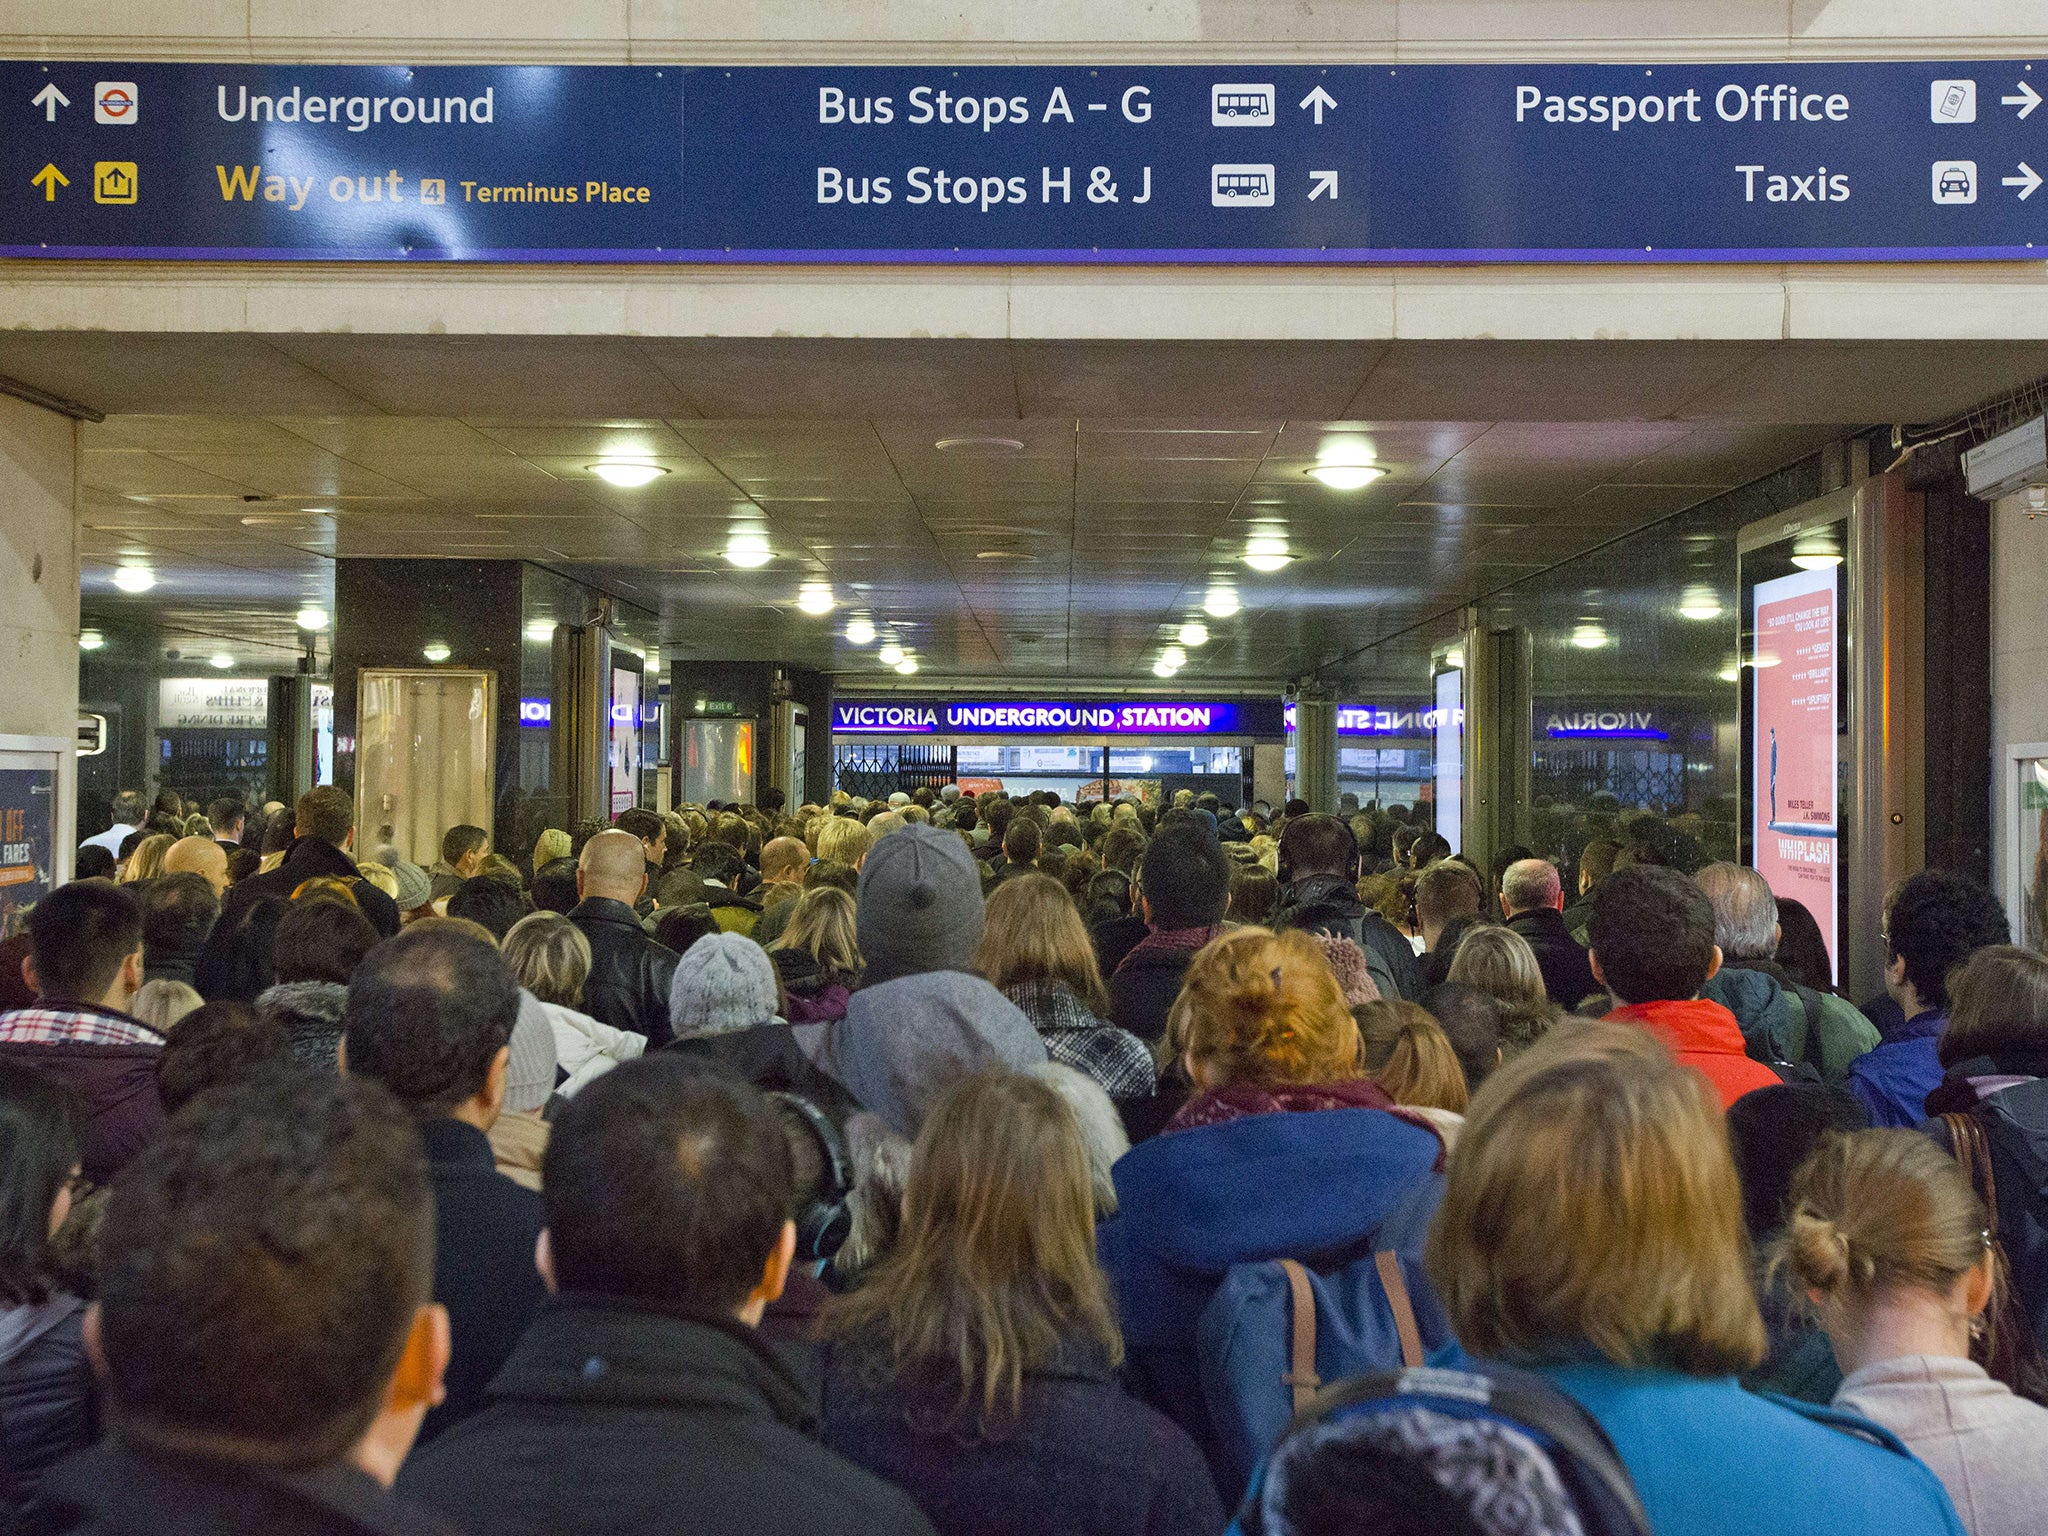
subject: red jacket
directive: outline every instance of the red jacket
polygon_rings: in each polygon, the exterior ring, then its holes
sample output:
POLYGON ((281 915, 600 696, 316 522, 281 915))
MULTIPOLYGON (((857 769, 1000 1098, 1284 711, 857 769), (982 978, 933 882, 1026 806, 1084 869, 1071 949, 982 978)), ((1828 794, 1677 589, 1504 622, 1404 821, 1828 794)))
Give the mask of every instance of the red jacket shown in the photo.
POLYGON ((1641 1025, 1663 1043, 1681 1063, 1701 1072, 1715 1088, 1724 1109, 1753 1089, 1777 1085, 1780 1080, 1769 1068, 1747 1056, 1741 1031, 1734 1015, 1726 1007, 1704 998, 1621 1005, 1607 1015, 1607 1019, 1641 1025))

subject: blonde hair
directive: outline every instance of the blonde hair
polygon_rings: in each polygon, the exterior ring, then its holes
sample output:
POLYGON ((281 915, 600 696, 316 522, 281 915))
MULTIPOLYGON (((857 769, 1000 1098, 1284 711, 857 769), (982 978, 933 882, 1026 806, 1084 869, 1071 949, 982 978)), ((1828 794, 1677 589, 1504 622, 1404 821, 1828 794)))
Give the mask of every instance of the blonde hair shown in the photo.
POLYGON ((769 948, 807 951, 827 974, 857 979, 864 969, 864 959, 858 946, 855 898, 837 887, 820 885, 802 891, 781 934, 769 948))
POLYGON ((546 828, 541 831, 536 839, 532 856, 532 867, 536 873, 546 865, 559 859, 570 857, 573 851, 573 839, 567 831, 554 828, 546 828))
POLYGON ((1073 899, 1061 881, 1040 872, 1004 880, 988 898, 985 933, 975 956, 974 968, 1000 991, 1021 983, 1048 981, 1062 982, 1095 1014, 1106 1019, 1111 1008, 1092 941, 1073 899))
POLYGON ((1248 927, 1225 933, 1194 956, 1168 1020, 1168 1038, 1174 1051, 1224 1082, 1307 1085, 1355 1078, 1359 1072, 1359 1033, 1340 986, 1316 940, 1298 930, 1276 935, 1268 929, 1248 927))
POLYGON ((1469 928, 1457 942, 1446 980, 1475 986, 1492 995, 1500 1006, 1500 1032, 1505 1054, 1512 1055, 1534 1043, 1561 1020, 1563 1011, 1550 1001, 1534 951, 1523 937, 1505 926, 1485 924, 1469 928))
POLYGON ((1024 1378, 1051 1367, 1075 1338, 1095 1344, 1112 1367, 1121 1360, 1122 1343, 1095 1247, 1094 1199, 1087 1151, 1074 1113, 1057 1088, 1029 1075, 1002 1073, 971 1076, 948 1091, 929 1113, 914 1147, 895 1246, 855 1291, 827 1304, 822 1323, 827 1336, 852 1340, 874 1377, 889 1380, 935 1370, 957 1382, 959 1395, 918 1426, 927 1430, 992 1437, 1014 1421, 1021 1409, 1024 1378))
POLYGON ((367 883, 395 900, 397 893, 397 884, 395 872, 383 863, 365 862, 357 865, 357 873, 367 883))
POLYGON ((1468 1090, 1462 1066, 1447 1036, 1433 1016, 1417 1003, 1401 1000, 1379 1000, 1352 1009, 1361 1033, 1363 1067, 1397 1104, 1463 1113, 1468 1105, 1468 1090))
POLYGON ((135 846, 120 873, 118 883, 126 884, 137 883, 155 878, 161 874, 165 857, 177 839, 166 833, 155 833, 146 836, 135 846))
POLYGON ((1995 1052, 2038 1052, 2048 1048, 2048 958, 2015 945, 1994 945, 1976 950, 1948 979, 1949 1016, 1938 1044, 1938 1058, 1945 1068, 1995 1052))
POLYGON ((1930 1138, 1911 1130, 1880 1129, 1828 1135, 1794 1175, 1788 1200, 1789 1220, 1770 1257, 1770 1274, 1787 1271, 1822 1303, 1861 1307, 1879 1292, 1900 1286, 1946 1294, 1959 1278, 1982 1261, 1988 1248, 1987 1213, 1956 1161, 1930 1138))
POLYGON ((857 866, 870 848, 874 839, 867 826, 852 818, 835 816, 827 821, 817 834, 816 852, 819 859, 857 866))
POLYGON ((506 933, 502 948, 505 961, 521 985, 543 1002, 570 1007, 579 1007, 592 965, 592 954, 587 937, 563 915, 552 912, 538 912, 520 918, 506 933))
POLYGON ((1558 1031, 1494 1073, 1474 1097, 1449 1164, 1445 1194, 1426 1243, 1426 1267, 1460 1342, 1477 1356, 1565 1357, 1589 1347, 1617 1366, 1673 1369, 1708 1378, 1747 1370, 1762 1358, 1766 1338, 1754 1293, 1740 1189, 1721 1112, 1705 1078, 1679 1064, 1645 1031, 1621 1024, 1585 1023, 1558 1031))
POLYGON ((131 1016, 167 1034, 184 1017, 202 1006, 204 1000, 194 988, 185 982, 169 979, 159 979, 146 983, 134 993, 127 1010, 131 1016))

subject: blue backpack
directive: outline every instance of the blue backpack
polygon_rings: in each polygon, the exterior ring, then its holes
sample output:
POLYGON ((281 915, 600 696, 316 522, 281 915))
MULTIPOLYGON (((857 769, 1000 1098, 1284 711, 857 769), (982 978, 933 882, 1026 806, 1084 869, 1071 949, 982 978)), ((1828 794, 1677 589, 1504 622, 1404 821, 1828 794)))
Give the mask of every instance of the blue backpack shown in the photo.
POLYGON ((1196 1344, 1202 1389, 1222 1463, 1215 1468, 1227 1492, 1243 1488, 1253 1469, 1328 1380, 1422 1365, 1430 1352, 1452 1342, 1451 1332, 1420 1269, 1391 1249, 1320 1272, 1290 1258, 1231 1265, 1198 1322, 1196 1344))
POLYGON ((1578 1528, 1587 1536, 1651 1536, 1649 1519, 1630 1475, 1601 1427, 1582 1406, 1538 1376, 1492 1363, 1461 1369, 1421 1368, 1363 1376, 1339 1383, 1317 1396, 1285 1429, 1271 1456, 1260 1466, 1226 1536, 1280 1536, 1287 1526, 1268 1524, 1268 1510, 1299 1519, 1294 1506, 1341 1503, 1346 1491, 1363 1487, 1390 1490, 1411 1513, 1434 1498, 1462 1508, 1505 1497, 1511 1506, 1562 1514, 1543 1528, 1578 1528), (1478 1442, 1475 1453, 1457 1446, 1461 1435, 1478 1442))

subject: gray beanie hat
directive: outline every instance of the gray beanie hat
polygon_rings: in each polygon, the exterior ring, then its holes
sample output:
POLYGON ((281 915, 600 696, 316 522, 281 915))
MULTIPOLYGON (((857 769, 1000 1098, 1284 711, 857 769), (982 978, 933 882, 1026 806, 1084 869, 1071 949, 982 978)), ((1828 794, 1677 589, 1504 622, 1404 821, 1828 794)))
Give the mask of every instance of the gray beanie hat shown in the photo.
POLYGON ((968 971, 984 931, 985 909, 977 864, 958 833, 922 824, 911 824, 877 841, 862 862, 857 885, 857 939, 866 964, 866 984, 874 985, 908 975, 947 970, 968 971))
POLYGON ((505 1109, 515 1112, 529 1112, 544 1108, 555 1090, 557 1074, 557 1054, 553 1027, 541 1002, 525 989, 520 988, 519 1009, 509 1043, 505 1109))
POLYGON ((432 882, 425 870, 416 864, 398 858, 390 864, 396 885, 395 903, 401 913, 412 911, 427 904, 432 898, 432 882))
POLYGON ((751 938, 737 933, 715 932, 695 941, 677 963, 670 992, 670 1020, 677 1040, 738 1031, 765 1024, 776 1018, 779 999, 775 968, 766 951, 751 938))

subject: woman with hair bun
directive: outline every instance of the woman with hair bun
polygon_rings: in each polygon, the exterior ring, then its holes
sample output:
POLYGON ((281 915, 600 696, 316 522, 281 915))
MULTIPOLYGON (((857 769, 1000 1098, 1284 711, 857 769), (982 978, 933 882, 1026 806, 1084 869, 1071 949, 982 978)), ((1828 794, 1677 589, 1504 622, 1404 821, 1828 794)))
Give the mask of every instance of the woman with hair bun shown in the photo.
POLYGON ((1127 1378, 1139 1393, 1191 1432, 1220 1472, 1232 1475, 1205 1405, 1196 1352, 1197 1322, 1230 1265, 1284 1258, 1317 1259, 1366 1245, 1416 1259, 1441 1190, 1442 1140, 1426 1121, 1405 1111, 1362 1070, 1359 1031, 1339 983, 1312 936, 1245 927, 1224 934, 1195 955, 1167 1021, 1167 1043, 1195 1091, 1158 1137, 1134 1147, 1113 1169, 1120 1214, 1102 1227, 1102 1249, 1125 1329, 1127 1378))
POLYGON ((1788 1223, 1771 1259, 1809 1299, 1846 1375, 1833 1404, 1891 1430, 1941 1478, 1971 1536, 2018 1536, 2039 1531, 2048 1457, 2048 1409, 2017 1396, 1970 1359, 1972 1340, 1982 1332, 1996 1284, 1985 1209, 1955 1161, 1919 1132, 1883 1128, 1828 1138, 1793 1178, 1788 1223))

